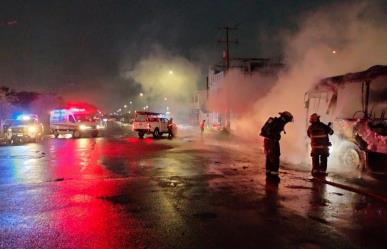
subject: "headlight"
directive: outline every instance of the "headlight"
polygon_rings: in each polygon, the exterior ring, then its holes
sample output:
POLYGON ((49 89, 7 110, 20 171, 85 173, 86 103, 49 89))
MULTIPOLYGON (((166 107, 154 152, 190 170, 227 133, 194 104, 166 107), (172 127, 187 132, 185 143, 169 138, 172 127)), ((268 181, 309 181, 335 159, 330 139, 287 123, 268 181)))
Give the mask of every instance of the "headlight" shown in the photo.
POLYGON ((85 125, 80 125, 79 128, 81 130, 87 130, 93 128, 91 126, 85 125))
POLYGON ((97 125, 96 128, 99 129, 103 129, 106 128, 102 125, 97 125))
POLYGON ((32 126, 28 127, 28 132, 31 133, 36 133, 37 132, 37 128, 35 126, 32 126))

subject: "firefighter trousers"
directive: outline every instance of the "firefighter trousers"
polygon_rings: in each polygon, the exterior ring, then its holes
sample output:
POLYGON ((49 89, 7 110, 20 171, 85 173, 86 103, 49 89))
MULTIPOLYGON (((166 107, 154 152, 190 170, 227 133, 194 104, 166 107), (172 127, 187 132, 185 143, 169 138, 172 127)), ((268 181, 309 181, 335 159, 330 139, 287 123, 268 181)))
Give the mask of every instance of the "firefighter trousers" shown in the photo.
POLYGON ((313 165, 312 171, 325 172, 326 172, 327 168, 327 161, 328 155, 322 154, 315 154, 313 155, 312 156, 312 167, 313 165))
POLYGON ((280 147, 279 142, 278 140, 265 138, 264 141, 264 148, 266 156, 266 172, 267 174, 271 174, 278 175, 279 168, 280 162, 280 147))

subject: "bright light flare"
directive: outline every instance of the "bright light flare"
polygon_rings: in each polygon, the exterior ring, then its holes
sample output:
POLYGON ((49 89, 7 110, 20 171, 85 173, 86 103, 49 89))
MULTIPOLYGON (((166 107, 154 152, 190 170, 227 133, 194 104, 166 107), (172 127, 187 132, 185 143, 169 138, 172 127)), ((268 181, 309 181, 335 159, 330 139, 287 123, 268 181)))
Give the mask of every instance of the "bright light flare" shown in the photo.
POLYGON ((81 124, 79 127, 80 130, 86 130, 91 129, 91 127, 87 125, 81 124))
POLYGON ((36 133, 37 131, 37 127, 33 126, 29 126, 28 128, 28 132, 31 133, 36 133))
POLYGON ((169 70, 168 74, 169 72, 169 75, 173 75, 174 74, 173 70, 169 70))
POLYGON ((31 117, 28 115, 21 115, 19 116, 15 119, 20 120, 26 121, 31 120, 31 117))

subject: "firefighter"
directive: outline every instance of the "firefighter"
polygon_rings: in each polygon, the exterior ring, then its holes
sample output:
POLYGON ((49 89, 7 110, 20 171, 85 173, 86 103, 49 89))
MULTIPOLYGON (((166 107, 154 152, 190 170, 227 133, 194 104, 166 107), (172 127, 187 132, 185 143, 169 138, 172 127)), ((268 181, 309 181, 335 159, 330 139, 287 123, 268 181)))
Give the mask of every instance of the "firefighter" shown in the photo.
POLYGON ((281 133, 283 130, 286 135, 284 128, 286 124, 293 121, 293 115, 287 111, 279 112, 280 116, 274 118, 270 117, 264 125, 261 130, 260 135, 264 137, 264 149, 266 157, 266 175, 269 180, 273 180, 280 181, 279 175, 280 155, 280 146, 279 142, 281 138, 281 133))
POLYGON ((314 112, 310 117, 310 122, 311 124, 307 131, 308 138, 309 136, 311 140, 311 146, 312 168, 312 176, 326 175, 327 165, 327 159, 329 155, 329 147, 331 144, 329 140, 329 135, 332 135, 334 132, 331 127, 330 128, 331 123, 325 124, 320 121, 320 116, 314 112))
POLYGON ((204 131, 205 125, 205 121, 207 121, 203 119, 200 123, 199 127, 200 126, 201 134, 202 136, 204 131))
POLYGON ((173 118, 170 118, 168 121, 167 125, 168 131, 168 137, 171 138, 173 137, 173 128, 174 124, 173 122, 173 118))

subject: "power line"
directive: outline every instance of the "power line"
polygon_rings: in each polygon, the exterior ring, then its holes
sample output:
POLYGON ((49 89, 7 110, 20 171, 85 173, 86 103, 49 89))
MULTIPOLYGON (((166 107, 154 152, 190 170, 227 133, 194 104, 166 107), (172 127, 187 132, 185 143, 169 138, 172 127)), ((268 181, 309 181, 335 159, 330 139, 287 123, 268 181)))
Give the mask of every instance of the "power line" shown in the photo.
POLYGON ((225 31, 225 35, 224 39, 220 39, 219 38, 218 43, 223 43, 226 45, 225 52, 226 65, 226 69, 228 70, 230 66, 230 44, 238 44, 238 40, 237 39, 233 40, 230 40, 230 31, 234 31, 238 29, 236 26, 232 27, 226 25, 218 28, 219 30, 223 30, 225 31))

